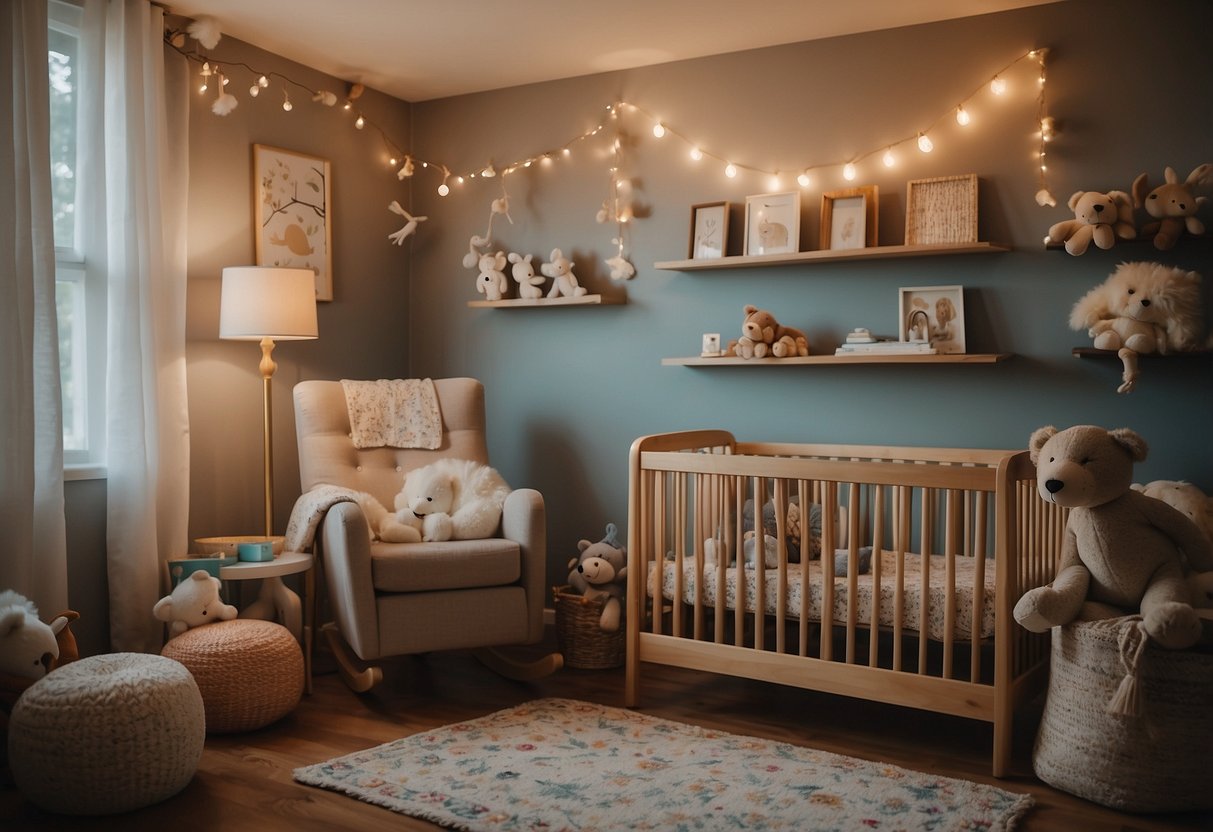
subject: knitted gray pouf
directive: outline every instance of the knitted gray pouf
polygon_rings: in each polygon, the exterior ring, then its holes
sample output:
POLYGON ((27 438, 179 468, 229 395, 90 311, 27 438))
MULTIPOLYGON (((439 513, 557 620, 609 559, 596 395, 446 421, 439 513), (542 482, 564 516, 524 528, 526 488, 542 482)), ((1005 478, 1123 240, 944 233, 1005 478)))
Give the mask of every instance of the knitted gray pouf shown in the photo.
POLYGON ((181 791, 193 777, 202 754, 205 738, 205 719, 201 694, 189 671, 178 662, 155 655, 117 653, 90 657, 59 667, 27 689, 14 706, 10 720, 8 745, 11 769, 17 787, 32 802, 47 811, 75 815, 102 815, 129 811, 159 802, 181 791))
POLYGON ((1049 685, 1046 703, 1033 754, 1033 768, 1040 779, 1061 790, 1121 811, 1146 812, 1203 810, 1213 808, 1213 705, 1213 654, 1206 649, 1170 651, 1149 641, 1140 628, 1140 616, 1072 624, 1053 629, 1049 685))

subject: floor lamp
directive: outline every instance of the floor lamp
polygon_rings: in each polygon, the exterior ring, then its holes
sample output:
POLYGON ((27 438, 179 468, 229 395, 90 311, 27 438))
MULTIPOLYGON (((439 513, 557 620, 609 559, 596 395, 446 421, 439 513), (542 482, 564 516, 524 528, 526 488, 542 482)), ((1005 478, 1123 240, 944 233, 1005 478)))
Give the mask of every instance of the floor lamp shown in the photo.
POLYGON ((310 269, 244 266, 224 268, 222 276, 220 322, 220 339, 260 341, 262 356, 259 367, 263 381, 263 405, 264 413, 263 440, 265 536, 273 536, 273 491, 271 378, 277 367, 271 356, 276 341, 314 339, 318 337, 314 272, 310 269))

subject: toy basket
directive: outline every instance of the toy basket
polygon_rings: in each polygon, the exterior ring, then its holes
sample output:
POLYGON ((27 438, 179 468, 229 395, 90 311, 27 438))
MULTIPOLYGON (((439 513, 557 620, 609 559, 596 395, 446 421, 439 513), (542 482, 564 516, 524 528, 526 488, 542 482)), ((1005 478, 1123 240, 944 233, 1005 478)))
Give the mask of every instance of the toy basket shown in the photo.
POLYGON ((1213 768, 1209 764, 1209 751, 1213 744, 1213 653, 1206 647, 1170 651, 1149 642, 1141 632, 1139 615, 1115 619, 1071 624, 1053 629, 1049 690, 1033 754, 1033 768, 1040 779, 1057 788, 1120 811, 1147 812, 1213 809, 1213 768))
POLYGON ((582 669, 607 669, 622 666, 625 656, 625 635, 623 625, 616 632, 604 632, 598 623, 606 602, 599 600, 590 600, 581 595, 571 592, 568 585, 553 588, 557 642, 566 667, 582 669))

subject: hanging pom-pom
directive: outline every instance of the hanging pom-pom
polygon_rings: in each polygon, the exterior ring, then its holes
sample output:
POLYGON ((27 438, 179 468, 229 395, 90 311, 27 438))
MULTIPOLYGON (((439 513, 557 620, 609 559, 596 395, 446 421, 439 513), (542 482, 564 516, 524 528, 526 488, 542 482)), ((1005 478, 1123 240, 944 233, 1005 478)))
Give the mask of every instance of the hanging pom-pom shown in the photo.
POLYGON ((197 40, 201 46, 207 49, 213 49, 221 39, 221 35, 217 19, 207 16, 200 16, 189 24, 186 30, 190 36, 197 40))
POLYGON ((337 97, 334 93, 324 90, 320 90, 312 96, 312 101, 331 107, 335 105, 337 101, 337 97))
POLYGON ((493 200, 491 204, 491 213, 496 214, 503 214, 512 225, 513 221, 509 213, 509 199, 507 194, 493 200))
POLYGON ((635 268, 628 260, 621 255, 617 255, 605 260, 610 269, 610 275, 611 279, 619 281, 631 279, 635 274, 635 268))
POLYGON ((222 92, 213 103, 211 108, 213 113, 220 116, 225 116, 238 107, 238 101, 235 96, 229 93, 222 92))
POLYGON ((1057 203, 1055 198, 1049 190, 1048 188, 1042 188, 1036 193, 1035 198, 1036 203, 1043 207, 1055 207, 1057 203))

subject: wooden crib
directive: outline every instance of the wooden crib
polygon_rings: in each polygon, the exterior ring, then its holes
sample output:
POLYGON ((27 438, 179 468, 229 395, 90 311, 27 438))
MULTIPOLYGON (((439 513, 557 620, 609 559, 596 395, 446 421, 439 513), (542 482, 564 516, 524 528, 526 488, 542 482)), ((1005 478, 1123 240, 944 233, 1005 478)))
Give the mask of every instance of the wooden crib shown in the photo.
POLYGON ((983 720, 993 723, 993 774, 1004 777, 1009 771, 1014 709, 1042 688, 1047 678, 1048 636, 1029 633, 1014 622, 1011 609, 1024 590, 1051 581, 1060 552, 1066 513, 1036 496, 1034 467, 1025 452, 932 448, 737 442, 728 431, 704 430, 641 437, 631 448, 629 500, 626 703, 639 705, 642 661, 729 674, 983 720), (747 526, 773 550, 773 565, 767 565, 761 545, 751 563, 738 566, 747 526))

